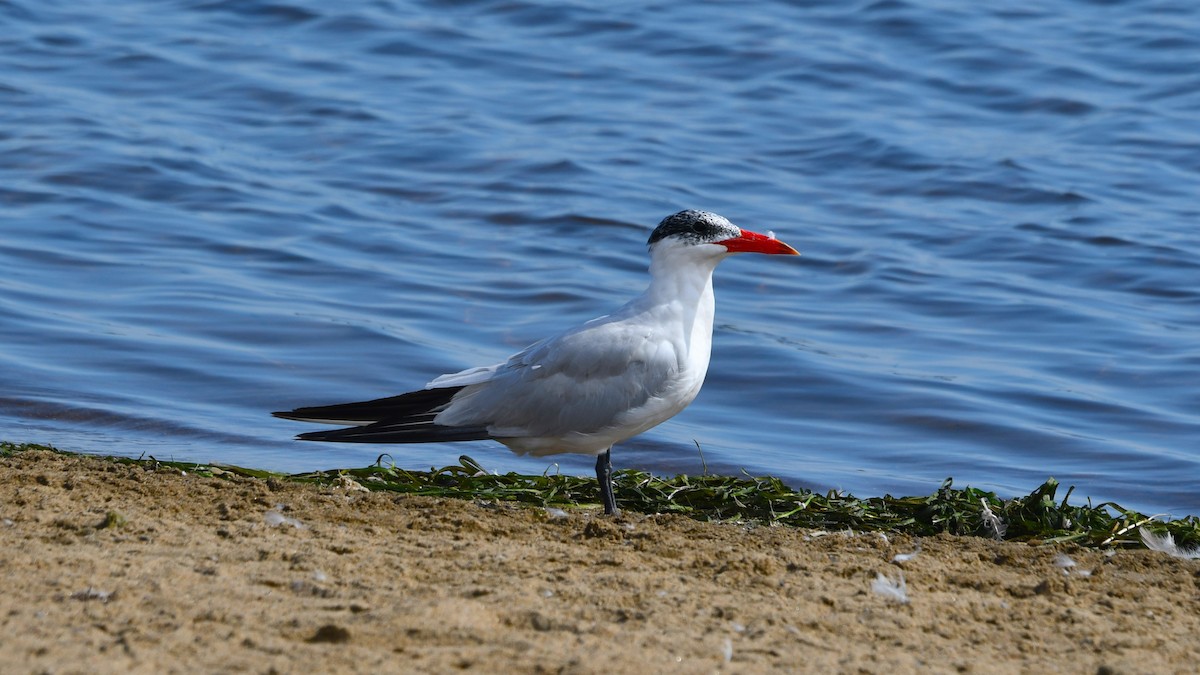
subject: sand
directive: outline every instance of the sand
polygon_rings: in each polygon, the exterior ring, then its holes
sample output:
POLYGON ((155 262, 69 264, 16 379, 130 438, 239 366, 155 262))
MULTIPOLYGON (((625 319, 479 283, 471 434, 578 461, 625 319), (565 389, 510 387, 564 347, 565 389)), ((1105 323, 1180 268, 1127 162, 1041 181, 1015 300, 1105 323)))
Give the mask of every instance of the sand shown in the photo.
POLYGON ((382 672, 679 673, 761 672, 1192 673, 1200 666, 1200 563, 1145 550, 1102 551, 947 536, 921 538, 693 521, 679 516, 604 516, 591 509, 559 511, 533 507, 366 492, 351 481, 332 489, 230 475, 212 478, 94 458, 30 451, 0 461, 0 557, 5 583, 0 599, 0 673, 382 672), (888 592, 879 574, 905 589, 888 592))

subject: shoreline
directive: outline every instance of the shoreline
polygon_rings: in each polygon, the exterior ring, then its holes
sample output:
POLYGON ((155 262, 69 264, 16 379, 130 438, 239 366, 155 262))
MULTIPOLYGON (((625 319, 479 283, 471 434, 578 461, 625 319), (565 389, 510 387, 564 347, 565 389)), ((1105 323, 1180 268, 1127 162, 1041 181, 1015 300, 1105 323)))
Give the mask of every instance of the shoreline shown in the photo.
POLYGON ((591 509, 567 509, 366 491, 354 480, 322 486, 228 472, 214 477, 105 458, 24 449, 0 460, 0 556, 11 581, 0 602, 5 627, 0 656, 5 672, 345 671, 726 672, 819 670, 878 672, 1191 672, 1200 656, 1200 563, 1146 550, 1083 548, 1072 544, 1038 545, 968 536, 831 532, 761 524, 704 522, 677 515, 604 517, 591 509))

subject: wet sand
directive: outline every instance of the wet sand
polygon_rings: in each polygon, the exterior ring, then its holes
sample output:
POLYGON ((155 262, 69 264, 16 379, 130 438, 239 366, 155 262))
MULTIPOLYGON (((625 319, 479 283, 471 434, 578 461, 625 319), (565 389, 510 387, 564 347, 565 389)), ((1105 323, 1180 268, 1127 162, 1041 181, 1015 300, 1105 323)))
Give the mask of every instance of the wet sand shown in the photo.
POLYGON ((522 506, 364 492, 352 481, 333 489, 232 475, 210 478, 92 458, 31 451, 0 460, 0 556, 6 583, 0 598, 0 673, 384 672, 682 673, 763 672, 1192 673, 1200 662, 1200 563, 1145 550, 1102 551, 947 536, 923 538, 700 522, 677 516, 602 516, 592 508, 560 512, 522 506), (876 589, 879 574, 905 585, 906 601, 876 589))

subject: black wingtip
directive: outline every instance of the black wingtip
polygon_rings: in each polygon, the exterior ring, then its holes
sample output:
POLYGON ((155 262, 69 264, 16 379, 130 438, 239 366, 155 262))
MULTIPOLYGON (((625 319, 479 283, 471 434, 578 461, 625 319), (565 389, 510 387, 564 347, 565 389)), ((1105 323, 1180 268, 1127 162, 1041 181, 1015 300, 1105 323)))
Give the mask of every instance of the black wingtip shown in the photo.
POLYGON ((314 421, 311 416, 304 414, 304 408, 288 411, 278 411, 270 413, 272 416, 278 418, 292 421, 307 422, 314 421))
POLYGON ((279 411, 271 413, 275 417, 297 421, 330 423, 335 424, 341 422, 358 425, 390 419, 395 419, 439 411, 450 403, 453 398, 463 387, 442 388, 419 390, 399 395, 365 401, 329 405, 301 407, 288 411, 279 411))
POLYGON ((325 441, 334 440, 347 434, 344 433, 351 430, 344 429, 336 429, 334 430, 328 430, 308 432, 302 433, 295 436, 295 440, 306 441, 325 441))

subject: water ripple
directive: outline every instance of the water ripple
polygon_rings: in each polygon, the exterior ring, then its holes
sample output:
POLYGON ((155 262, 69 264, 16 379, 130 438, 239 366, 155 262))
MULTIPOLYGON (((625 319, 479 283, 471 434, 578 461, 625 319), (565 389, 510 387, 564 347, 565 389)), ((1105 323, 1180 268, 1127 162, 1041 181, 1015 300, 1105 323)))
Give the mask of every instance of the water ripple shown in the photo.
MULTIPOLYGON (((665 214, 687 206, 717 210, 751 229, 773 230, 805 253, 798 261, 734 258, 717 271, 718 323, 708 387, 687 413, 619 449, 618 463, 668 472, 702 470, 694 438, 711 468, 779 474, 797 485, 870 493, 932 490, 946 475, 980 487, 1023 491, 1052 474, 1085 494, 1153 511, 1200 511, 1189 477, 1199 471, 1198 307, 1200 147, 1193 124, 1200 93, 1200 9, 1187 2, 1069 3, 1006 7, 946 6, 900 0, 756 6, 676 3, 592 6, 501 0, 335 6, 310 0, 150 2, 118 0, 103 6, 18 1, 0 4, 0 203, 4 208, 0 249, 0 413, 12 440, 52 441, 74 449, 162 455, 300 470, 373 461, 376 450, 291 443, 296 427, 265 414, 288 405, 397 393, 446 371, 499 359, 547 333, 615 308, 644 286, 646 230, 665 214)), ((394 453, 406 465, 442 464, 464 451, 501 470, 546 470, 491 444, 415 447, 394 453)), ((589 471, 587 458, 567 458, 563 470, 589 471)))

